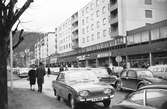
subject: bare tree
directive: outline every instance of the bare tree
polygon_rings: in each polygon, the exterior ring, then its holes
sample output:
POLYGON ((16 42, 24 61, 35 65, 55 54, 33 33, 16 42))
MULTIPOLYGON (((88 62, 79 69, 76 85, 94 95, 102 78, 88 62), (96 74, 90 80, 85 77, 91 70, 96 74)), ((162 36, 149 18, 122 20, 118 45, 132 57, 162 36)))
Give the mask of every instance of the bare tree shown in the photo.
MULTIPOLYGON (((20 17, 24 12, 30 5, 33 1, 34 0, 26 0, 22 7, 20 9, 16 9, 16 5, 18 2, 18 0, 1 0, 0 3, 0 108, 3 109, 7 109, 8 107, 8 100, 7 83, 7 58, 9 54, 8 50, 9 44, 9 35, 11 30, 13 26, 20 17)), ((15 47, 21 42, 22 38, 20 38, 20 39, 15 47)))

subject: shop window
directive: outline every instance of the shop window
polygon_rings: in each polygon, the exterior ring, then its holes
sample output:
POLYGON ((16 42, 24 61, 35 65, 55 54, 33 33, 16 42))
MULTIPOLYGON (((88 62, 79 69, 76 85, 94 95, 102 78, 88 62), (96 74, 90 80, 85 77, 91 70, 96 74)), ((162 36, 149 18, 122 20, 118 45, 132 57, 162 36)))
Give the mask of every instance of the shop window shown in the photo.
POLYGON ((136 33, 138 34, 134 34, 134 43, 140 43, 141 41, 141 33, 136 33))
POLYGON ((131 35, 127 37, 127 40, 128 44, 133 44, 134 43, 134 39, 133 35, 131 35))

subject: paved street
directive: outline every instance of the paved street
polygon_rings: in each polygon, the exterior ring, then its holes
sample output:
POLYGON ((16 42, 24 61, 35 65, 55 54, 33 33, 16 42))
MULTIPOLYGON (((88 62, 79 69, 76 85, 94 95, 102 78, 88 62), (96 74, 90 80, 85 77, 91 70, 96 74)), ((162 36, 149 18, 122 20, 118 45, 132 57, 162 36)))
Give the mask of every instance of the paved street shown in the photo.
MULTIPOLYGON (((27 91, 25 95, 26 95, 29 94, 31 94, 29 95, 36 98, 33 100, 32 101, 36 102, 41 105, 41 108, 43 104, 45 108, 46 107, 47 107, 48 104, 48 108, 46 108, 44 109, 52 109, 54 107, 60 109, 69 109, 69 108, 62 99, 61 102, 59 102, 57 101, 55 95, 54 97, 52 88, 51 84, 51 81, 55 79, 57 77, 53 75, 48 76, 50 77, 46 76, 45 75, 45 80, 43 92, 39 97, 39 93, 37 93, 37 91, 34 92, 29 90, 29 81, 25 80, 27 79, 22 79, 14 81, 13 86, 14 84, 14 88, 18 88, 23 90, 24 91, 22 92, 27 91), (40 101, 40 103, 38 103, 38 97, 40 101)), ((126 92, 117 92, 110 106, 111 108, 111 105, 116 104, 122 100, 125 96, 128 93, 126 92)), ((83 108, 98 109, 102 109, 104 108, 102 103, 99 103, 95 104, 87 104, 83 106, 79 106, 83 108)), ((37 84, 36 86, 36 90, 37 90, 37 84)), ((19 96, 19 91, 17 93, 19 96)), ((23 97, 25 96, 23 95, 20 96, 24 96, 23 97)), ((16 108, 11 108, 14 109, 16 108)), ((37 108, 32 108, 35 109, 37 108)), ((35 107, 37 107, 36 105, 35 107)))

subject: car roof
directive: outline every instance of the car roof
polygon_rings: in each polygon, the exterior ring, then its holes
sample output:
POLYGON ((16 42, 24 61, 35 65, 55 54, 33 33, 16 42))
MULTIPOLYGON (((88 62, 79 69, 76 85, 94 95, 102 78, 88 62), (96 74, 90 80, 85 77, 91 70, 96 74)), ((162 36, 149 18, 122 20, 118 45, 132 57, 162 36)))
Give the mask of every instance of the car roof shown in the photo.
POLYGON ((139 90, 146 89, 166 89, 167 91, 167 84, 161 84, 157 85, 147 85, 140 88, 139 90))
POLYGON ((63 73, 72 73, 85 72, 92 72, 90 70, 84 69, 70 69, 72 70, 67 70, 60 72, 63 73))

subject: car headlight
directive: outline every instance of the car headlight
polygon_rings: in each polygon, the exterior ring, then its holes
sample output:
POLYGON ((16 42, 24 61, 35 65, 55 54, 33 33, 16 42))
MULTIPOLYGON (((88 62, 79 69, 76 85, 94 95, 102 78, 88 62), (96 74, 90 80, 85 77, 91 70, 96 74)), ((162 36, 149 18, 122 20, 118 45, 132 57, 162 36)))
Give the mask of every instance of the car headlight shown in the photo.
POLYGON ((104 94, 113 94, 114 92, 112 89, 108 88, 104 90, 104 94))
POLYGON ((85 97, 89 95, 89 92, 86 90, 82 91, 80 91, 79 94, 81 97, 85 97))

